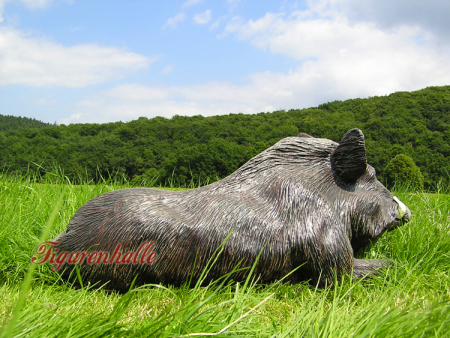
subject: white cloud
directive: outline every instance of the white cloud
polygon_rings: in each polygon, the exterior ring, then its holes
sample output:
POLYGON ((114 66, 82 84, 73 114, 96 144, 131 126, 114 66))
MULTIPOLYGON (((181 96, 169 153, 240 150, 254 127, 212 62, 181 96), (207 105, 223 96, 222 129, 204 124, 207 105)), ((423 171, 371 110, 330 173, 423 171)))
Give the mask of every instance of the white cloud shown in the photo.
POLYGON ((166 29, 170 28, 171 29, 175 29, 178 25, 178 24, 182 22, 186 19, 186 15, 183 13, 179 13, 173 17, 169 18, 163 26, 162 29, 166 29))
POLYGON ((103 47, 93 44, 78 45, 67 47, 50 41, 46 39, 29 36, 16 29, 2 27, 0 31, 0 86, 12 84, 18 84, 34 86, 54 86, 81 87, 101 83, 113 79, 122 77, 137 70, 147 68, 150 63, 155 60, 117 47, 103 47))
MULTIPOLYGON (((362 54, 370 52, 375 57, 380 52, 404 50, 413 47, 418 47, 420 52, 422 46, 415 46, 414 39, 421 31, 419 27, 404 26, 388 31, 384 31, 369 23, 360 23, 352 26, 346 18, 340 17, 330 20, 321 18, 308 20, 304 20, 299 15, 287 19, 283 16, 269 13, 262 18, 255 21, 250 20, 243 23, 236 20, 225 28, 226 32, 235 34, 240 40, 248 40, 255 46, 264 50, 268 48, 272 52, 286 55, 297 59, 301 61, 310 58, 320 58, 332 55, 338 56, 344 51, 362 54)), ((361 58, 363 62, 367 58, 361 58)))
POLYGON ((116 104, 112 105, 97 100, 95 101, 85 101, 79 104, 77 108, 78 113, 73 114, 68 118, 61 119, 58 123, 62 124, 79 123, 102 123, 114 121, 129 121, 134 120, 142 116, 150 117, 160 116, 170 118, 175 115, 191 116, 198 115, 208 116, 215 115, 220 115, 239 112, 248 113, 253 113, 253 109, 249 110, 247 106, 243 105, 223 103, 220 104, 191 102, 187 101, 183 102, 169 101, 157 102, 153 104, 133 103, 116 104))
POLYGON ((450 26, 448 23, 448 15, 450 12, 450 2, 446 0, 435 0, 431 1, 413 0, 367 0, 363 1, 357 0, 340 0, 335 3, 346 15, 350 22, 374 22, 378 27, 385 28, 390 28, 402 25, 419 25, 424 29, 429 31, 443 39, 448 40, 450 33, 450 26))
MULTIPOLYGON (((432 85, 444 85, 449 83, 449 78, 436 70, 436 64, 419 56, 408 61, 412 66, 422 63, 420 71, 423 74, 430 70, 430 76, 417 76, 402 70, 394 74, 382 67, 373 67, 371 74, 360 77, 356 68, 354 73, 348 73, 341 67, 343 59, 306 62, 300 67, 285 74, 272 72, 256 73, 250 76, 248 84, 241 85, 219 82, 212 82, 196 85, 164 87, 149 87, 132 84, 119 86, 104 92, 94 94, 90 99, 80 103, 76 108, 73 117, 59 121, 64 124, 89 122, 102 123, 116 121, 129 121, 142 116, 150 117, 161 116, 169 118, 176 114, 188 116, 198 115, 209 116, 236 113, 254 114, 260 112, 269 112, 280 109, 297 109, 316 106, 321 103, 352 98, 371 96, 388 94, 400 90, 415 90, 432 85), (417 87, 417 83, 422 83, 421 87, 417 87)), ((352 67, 355 60, 351 57, 346 59, 347 66, 352 67)))
MULTIPOLYGON (((47 6, 53 2, 53 0, 20 0, 20 2, 24 4, 27 8, 32 9, 39 9, 47 7, 47 6)), ((2 15, 4 10, 4 6, 7 2, 11 2, 13 0, 0 0, 0 24, 3 20, 3 19, 2 15)))
POLYGON ((0 0, 0 23, 2 23, 4 21, 3 16, 4 8, 4 4, 9 0, 0 0))
POLYGON ((221 23, 222 22, 228 17, 226 16, 222 16, 218 18, 209 26, 210 31, 211 30, 214 30, 218 28, 221 23))
POLYGON ((211 10, 207 9, 205 12, 196 14, 193 19, 196 24, 202 24, 200 25, 207 24, 211 19, 212 15, 211 10))
POLYGON ((241 112, 246 113, 253 113, 263 110, 267 111, 274 110, 274 106, 264 105, 266 101, 260 99, 264 97, 264 90, 255 92, 252 85, 241 87, 225 83, 212 82, 199 85, 176 86, 159 88, 130 84, 122 85, 100 93, 96 93, 90 98, 79 103, 70 118, 63 119, 58 123, 84 123, 88 122, 99 123, 118 120, 129 121, 142 116, 152 117, 161 116, 169 118, 176 114, 190 116, 200 114, 204 116, 218 115, 241 112))
POLYGON ((79 122, 104 122, 114 120, 130 120, 142 116, 151 117, 155 116, 192 115, 200 114, 206 116, 241 112, 249 113, 316 106, 321 103, 329 101, 389 94, 396 91, 409 91, 437 85, 448 85, 450 81, 450 49, 448 44, 438 44, 434 34, 419 25, 402 24, 385 29, 371 21, 352 22, 338 7, 335 1, 316 1, 308 9, 289 14, 269 13, 256 20, 232 19, 225 28, 225 34, 250 43, 261 50, 283 55, 298 61, 298 66, 286 73, 262 72, 249 75, 244 85, 221 82, 210 82, 201 84, 155 88, 135 85, 120 86, 98 95, 78 106, 75 112, 79 122))
POLYGON ((65 124, 67 125, 73 123, 85 123, 87 122, 82 122, 80 121, 81 115, 82 114, 78 113, 76 114, 72 114, 69 118, 65 118, 60 121, 59 124, 65 124))
MULTIPOLYGON (((282 88, 289 83, 296 95, 320 98, 324 101, 343 98, 360 97, 388 94, 395 91, 420 89, 432 85, 444 85, 450 83, 449 46, 437 45, 433 34, 417 25, 399 25, 386 30, 370 22, 351 23, 342 11, 332 6, 338 1, 316 1, 307 10, 296 12, 291 15, 267 13, 264 17, 256 20, 244 20, 236 17, 225 27, 225 34, 231 34, 241 40, 248 41, 257 48, 290 57, 299 61, 299 67, 289 74, 272 74, 268 76, 282 88), (319 95, 315 91, 320 91, 323 95, 319 95)), ((305 106, 298 101, 297 107, 305 106)), ((321 103, 314 100, 314 104, 321 103)))
POLYGON ((171 65, 168 65, 162 69, 161 73, 166 75, 172 73, 174 68, 174 64, 169 64, 171 65))
POLYGON ((203 1, 201 0, 186 0, 188 1, 184 2, 182 6, 183 8, 192 6, 197 4, 203 1))
POLYGON ((238 7, 240 0, 229 0, 227 1, 229 6, 229 11, 232 12, 238 7))
POLYGON ((251 44, 260 50, 285 56, 298 62, 296 67, 285 73, 267 71, 247 75, 247 84, 241 85, 224 82, 210 82, 193 85, 162 87, 152 87, 130 84, 119 86, 95 95, 76 106, 73 116, 62 123, 79 122, 105 122, 117 120, 128 121, 143 116, 202 115, 206 116, 233 113, 254 113, 272 110, 310 107, 329 101, 389 94, 393 92, 417 90, 429 86, 446 85, 450 84, 450 45, 427 26, 410 23, 402 19, 388 26, 375 17, 364 20, 354 18, 343 7, 357 4, 354 0, 319 0, 310 2, 308 9, 291 13, 268 13, 255 21, 236 17, 225 26, 224 34, 251 44))
POLYGON ((30 9, 38 9, 47 7, 47 6, 53 2, 53 0, 19 0, 24 4, 30 9))
POLYGON ((91 98, 79 103, 76 108, 75 113, 71 118, 60 120, 63 124, 93 122, 99 123, 118 120, 127 121, 143 116, 152 117, 157 116, 170 117, 176 114, 190 116, 200 114, 204 116, 208 116, 242 112, 243 113, 254 113, 285 108, 286 102, 290 102, 292 106, 298 108, 295 104, 298 100, 295 96, 299 89, 289 87, 294 82, 282 74, 263 73, 252 76, 248 85, 239 86, 228 83, 213 82, 197 85, 176 86, 159 88, 142 86, 134 84, 122 85, 103 92, 94 94, 91 98), (285 86, 280 86, 281 81, 287 82, 285 86))

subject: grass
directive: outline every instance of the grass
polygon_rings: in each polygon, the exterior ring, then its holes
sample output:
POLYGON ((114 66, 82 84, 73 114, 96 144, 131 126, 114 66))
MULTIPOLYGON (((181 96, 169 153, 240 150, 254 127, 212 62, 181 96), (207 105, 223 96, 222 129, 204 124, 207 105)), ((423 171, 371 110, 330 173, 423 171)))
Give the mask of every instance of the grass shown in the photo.
POLYGON ((358 254, 360 258, 389 258, 395 263, 378 276, 364 281, 345 278, 332 288, 316 289, 306 284, 291 285, 279 283, 260 285, 249 279, 246 283, 233 284, 224 279, 208 287, 177 288, 160 286, 150 286, 133 290, 124 295, 106 292, 100 289, 75 289, 58 282, 58 276, 46 265, 31 265, 30 260, 38 243, 55 236, 64 230, 76 210, 93 197, 105 192, 127 187, 126 183, 107 180, 100 184, 72 185, 60 175, 55 175, 51 180, 53 184, 38 183, 31 177, 10 178, 0 174, 0 294, 0 337, 184 337, 207 336, 296 337, 449 337, 450 325, 450 196, 439 192, 433 194, 407 191, 394 193, 412 210, 413 218, 407 225, 384 235, 381 239, 358 254))

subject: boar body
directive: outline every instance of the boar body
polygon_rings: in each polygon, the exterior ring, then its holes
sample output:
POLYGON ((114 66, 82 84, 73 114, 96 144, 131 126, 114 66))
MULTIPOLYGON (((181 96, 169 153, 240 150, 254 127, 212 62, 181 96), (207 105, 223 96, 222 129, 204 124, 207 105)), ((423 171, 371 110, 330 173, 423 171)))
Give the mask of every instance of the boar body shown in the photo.
MULTIPOLYGON (((192 276, 192 282, 197 281, 211 256, 228 235, 229 236, 218 259, 212 267, 205 282, 219 278, 232 270, 235 266, 246 267, 252 266, 259 253, 260 257, 254 272, 261 282, 267 283, 282 278, 300 266, 287 280, 293 283, 306 280, 323 285, 333 283, 335 276, 352 273, 356 278, 375 273, 384 264, 377 260, 356 260, 353 253, 381 235, 384 231, 393 229, 411 216, 410 210, 394 197, 376 178, 375 171, 366 161, 364 137, 360 130, 352 129, 346 133, 340 144, 329 140, 310 137, 287 137, 253 158, 231 175, 215 183, 196 189, 176 192, 145 188, 122 189, 101 195, 88 202, 77 211, 64 232, 54 239, 60 252, 78 252, 88 250, 112 253, 119 243, 123 252, 137 251, 143 242, 154 242, 155 260, 150 264, 80 264, 82 280, 101 284, 107 283, 106 289, 126 291, 137 274, 136 285, 155 283, 182 285, 192 276)), ((231 277, 238 282, 244 280, 249 272, 245 270, 234 273, 231 277)), ((71 265, 67 264, 63 276, 67 277, 71 265)))

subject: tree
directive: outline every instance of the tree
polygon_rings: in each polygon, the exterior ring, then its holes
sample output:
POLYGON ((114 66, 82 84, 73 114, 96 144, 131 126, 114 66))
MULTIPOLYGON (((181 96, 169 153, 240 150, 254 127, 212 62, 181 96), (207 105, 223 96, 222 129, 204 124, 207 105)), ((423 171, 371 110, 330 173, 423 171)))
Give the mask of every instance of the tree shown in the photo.
POLYGON ((406 185, 413 188, 418 189, 423 189, 423 177, 419 169, 416 165, 412 158, 408 156, 403 154, 399 154, 394 157, 388 164, 385 170, 385 174, 387 181, 387 185, 391 187, 395 185, 406 185))

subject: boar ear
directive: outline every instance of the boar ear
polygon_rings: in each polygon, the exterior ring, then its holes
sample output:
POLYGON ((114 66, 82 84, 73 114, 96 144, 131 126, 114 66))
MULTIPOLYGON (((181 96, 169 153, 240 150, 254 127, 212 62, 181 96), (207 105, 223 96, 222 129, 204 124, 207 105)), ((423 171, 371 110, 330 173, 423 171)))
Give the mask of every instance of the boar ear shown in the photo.
POLYGON ((331 156, 331 161, 332 167, 336 174, 338 176, 345 181, 350 182, 354 182, 365 173, 367 166, 365 143, 364 135, 360 129, 355 128, 346 132, 340 143, 331 156))

